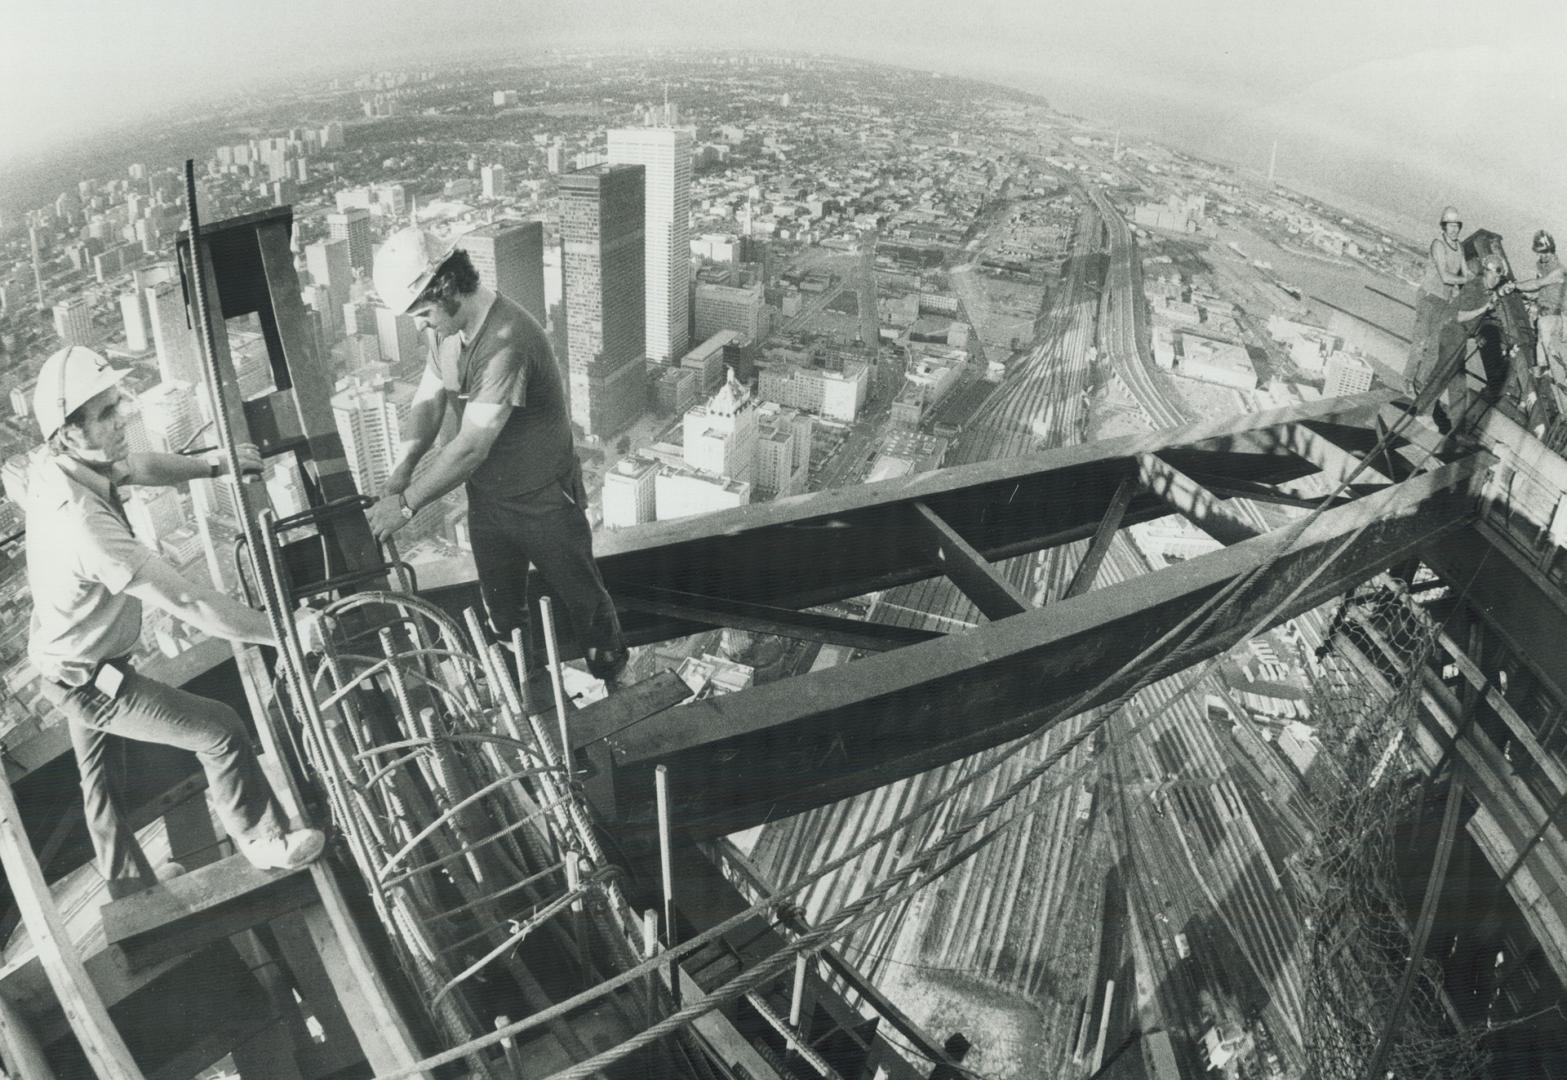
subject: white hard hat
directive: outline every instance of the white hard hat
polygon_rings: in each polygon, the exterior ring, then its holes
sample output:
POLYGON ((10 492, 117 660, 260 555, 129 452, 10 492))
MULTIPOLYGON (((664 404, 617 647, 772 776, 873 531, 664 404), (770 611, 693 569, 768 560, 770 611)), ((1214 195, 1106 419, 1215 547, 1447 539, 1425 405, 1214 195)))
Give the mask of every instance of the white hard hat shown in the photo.
POLYGON ((49 439, 61 426, 72 412, 101 392, 118 384, 130 371, 112 367, 104 357, 92 349, 79 345, 71 345, 52 354, 43 364, 34 393, 34 412, 45 440, 49 439))
POLYGON ((391 235, 375 254, 373 276, 376 291, 385 306, 398 314, 405 314, 418 298, 442 264, 456 247, 455 241, 439 238, 415 226, 410 226, 391 235))

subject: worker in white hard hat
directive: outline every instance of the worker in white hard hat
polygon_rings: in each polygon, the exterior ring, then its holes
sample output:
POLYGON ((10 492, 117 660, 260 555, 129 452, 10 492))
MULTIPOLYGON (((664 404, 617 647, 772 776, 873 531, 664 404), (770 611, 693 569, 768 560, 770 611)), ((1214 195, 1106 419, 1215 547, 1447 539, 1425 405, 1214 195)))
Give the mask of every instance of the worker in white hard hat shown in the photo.
POLYGON ((402 452, 382 496, 369 511, 370 526, 380 540, 395 534, 420 510, 462 483, 466 486, 471 541, 479 584, 492 629, 504 643, 516 628, 524 631, 528 667, 536 672, 543 664, 535 610, 530 603, 527 566, 534 565, 562 620, 563 637, 586 658, 589 672, 613 685, 628 659, 617 614, 594 559, 580 464, 575 454, 560 370, 540 323, 513 299, 482 285, 469 255, 459 247, 410 227, 391 236, 375 256, 374 281, 381 301, 396 313, 412 315, 426 333, 427 362, 403 430, 402 452), (449 408, 459 420, 457 432, 415 476, 415 469, 431 450, 449 408))
MULTIPOLYGON (((182 871, 176 863, 153 869, 127 824, 107 766, 107 750, 114 737, 181 747, 196 753, 206 773, 209 795, 230 838, 251 863, 261 868, 290 869, 305 865, 321 854, 326 840, 318 829, 290 830, 257 763, 244 723, 230 706, 153 680, 135 669, 131 659, 140 639, 142 604, 151 603, 211 635, 247 643, 276 645, 265 615, 205 585, 188 581, 134 537, 119 492, 126 485, 175 485, 195 479, 220 477, 228 471, 224 457, 128 452, 119 384, 126 373, 89 348, 72 346, 51 354, 42 367, 34 395, 34 412, 48 446, 29 474, 26 507, 28 577, 33 603, 28 652, 43 678, 43 696, 66 718, 80 774, 88 828, 111 898, 121 897, 182 871)), ((259 473, 262 461, 254 446, 237 448, 241 470, 259 473)), ((307 642, 321 633, 312 617, 300 618, 307 642)))
POLYGON ((1567 391, 1567 363, 1564 359, 1564 348, 1567 344, 1567 336, 1564 332, 1563 312, 1567 304, 1567 274, 1558 256, 1554 236, 1542 228, 1534 235, 1531 246, 1537 257, 1536 272, 1532 277, 1519 279, 1515 284, 1518 290, 1533 298, 1536 308, 1537 354, 1538 374, 1547 375, 1559 391, 1567 391))
MULTIPOLYGON (((1427 263, 1416 299, 1414 324, 1409 357, 1404 372, 1406 387, 1411 395, 1418 398, 1431 383, 1439 362, 1437 347, 1442 328, 1450 319, 1449 305, 1460 289, 1471 277, 1460 240, 1463 224, 1457 207, 1447 206, 1439 218, 1439 234, 1430 244, 1427 263)), ((1425 395, 1433 400, 1434 418, 1439 430, 1446 432, 1449 426, 1446 414, 1433 395, 1425 395)))

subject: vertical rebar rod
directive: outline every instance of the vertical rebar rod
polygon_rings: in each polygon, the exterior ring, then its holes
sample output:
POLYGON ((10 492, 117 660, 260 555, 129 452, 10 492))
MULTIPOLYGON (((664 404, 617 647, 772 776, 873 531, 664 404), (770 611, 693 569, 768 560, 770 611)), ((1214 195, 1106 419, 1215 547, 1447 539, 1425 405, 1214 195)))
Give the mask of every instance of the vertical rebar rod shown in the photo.
POLYGON ((547 663, 556 710, 560 737, 561 758, 569 782, 574 775, 573 758, 558 642, 551 598, 543 595, 540 599, 540 612, 545 638, 547 663))
POLYGON ((807 954, 803 952, 796 955, 795 966, 790 1008, 789 1023, 796 1031, 800 1031, 801 1019, 805 981, 808 964, 807 954))
MULTIPOLYGON (((678 943, 672 864, 667 766, 660 764, 655 768, 655 777, 661 874, 662 880, 666 948, 673 949, 678 943)), ((671 991, 678 1008, 680 997, 678 965, 671 962, 670 969, 671 991)))

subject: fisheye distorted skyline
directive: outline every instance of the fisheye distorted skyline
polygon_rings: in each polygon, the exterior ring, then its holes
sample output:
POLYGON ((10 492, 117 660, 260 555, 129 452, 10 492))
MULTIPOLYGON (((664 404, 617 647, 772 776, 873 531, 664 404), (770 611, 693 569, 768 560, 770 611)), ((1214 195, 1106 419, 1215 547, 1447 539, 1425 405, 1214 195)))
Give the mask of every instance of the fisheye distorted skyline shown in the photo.
POLYGON ((1405 198, 1404 215, 1418 224, 1431 216, 1430 200, 1478 201, 1480 212, 1515 230, 1544 224, 1567 229, 1567 155, 1556 136, 1567 109, 1567 87, 1557 75, 1567 20, 1550 0, 1510 0, 1480 8, 1453 0, 1396 0, 1372 6, 1353 0, 1290 4, 1211 0, 1185 5, 1121 2, 1067 5, 1014 0, 755 0, 696 6, 676 0, 585 0, 573 3, 363 1, 349 6, 299 0, 170 0, 127 6, 100 0, 63 0, 10 13, 5 63, 0 68, 0 169, 173 105, 199 102, 277 81, 407 60, 536 53, 549 48, 726 47, 816 51, 975 77, 1041 92, 1058 107, 1260 169, 1275 138, 1280 144, 1280 176, 1387 208, 1405 198), (1368 190, 1368 184, 1389 162, 1398 165, 1387 191, 1368 190))

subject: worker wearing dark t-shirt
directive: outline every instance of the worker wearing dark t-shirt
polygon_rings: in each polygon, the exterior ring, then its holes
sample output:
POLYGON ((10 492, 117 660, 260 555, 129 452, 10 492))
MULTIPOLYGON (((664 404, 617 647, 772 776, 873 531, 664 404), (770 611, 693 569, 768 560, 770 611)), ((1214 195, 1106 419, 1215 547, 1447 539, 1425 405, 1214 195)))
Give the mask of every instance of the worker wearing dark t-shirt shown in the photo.
POLYGON ((1494 312, 1506 266, 1497 255, 1486 255, 1480 261, 1480 276, 1467 280, 1450 303, 1451 320, 1442 328, 1439 341, 1439 375, 1432 387, 1446 385, 1449 409, 1456 438, 1461 442, 1470 442, 1481 410, 1468 385, 1466 360, 1468 343, 1472 338, 1479 346, 1485 371, 1486 386, 1479 399, 1488 405, 1498 401, 1509 378, 1501 325, 1494 312))
POLYGON ((532 562, 566 621, 561 630, 582 649, 592 674, 613 683, 625 665, 626 653, 617 616, 593 557, 580 464, 575 456, 559 370, 545 334, 537 321, 514 301, 481 285, 468 254, 410 227, 391 237, 376 256, 375 279, 379 296, 391 309, 412 315, 428 332, 432 347, 404 429, 401 453, 382 498, 370 508, 369 523, 378 540, 393 535, 419 510, 464 482, 468 498, 470 535, 481 592, 493 630, 503 642, 519 627, 529 635, 528 662, 536 670, 543 654, 532 632, 527 567, 532 562), (449 406, 459 421, 456 434, 416 477, 414 470, 433 446, 449 406))

